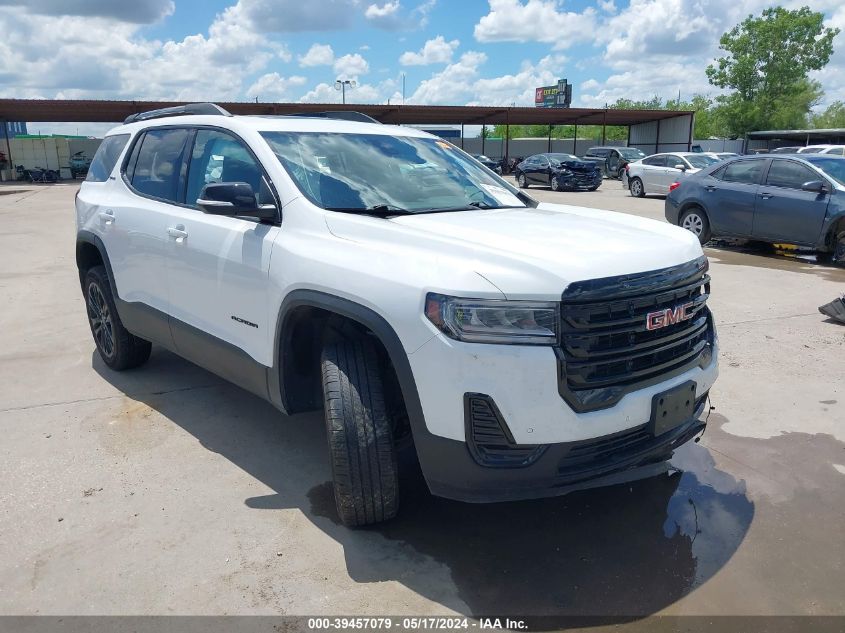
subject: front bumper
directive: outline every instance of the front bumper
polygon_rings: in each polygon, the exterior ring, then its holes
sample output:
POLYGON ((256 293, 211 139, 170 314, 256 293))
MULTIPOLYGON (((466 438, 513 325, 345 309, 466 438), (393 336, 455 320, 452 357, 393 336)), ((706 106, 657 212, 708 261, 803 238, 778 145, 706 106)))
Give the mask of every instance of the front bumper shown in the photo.
POLYGON ((520 500, 562 495, 575 491, 617 484, 653 476, 666 471, 673 451, 703 431, 706 424, 699 419, 705 408, 706 396, 701 399, 694 417, 660 436, 651 436, 641 427, 624 432, 587 441, 555 444, 546 446, 539 457, 528 466, 517 468, 492 468, 479 465, 470 453, 465 442, 430 436, 425 441, 427 455, 419 455, 432 494, 460 501, 481 503, 520 500))
POLYGON ((557 175, 560 185, 564 189, 572 189, 570 190, 587 189, 597 187, 602 184, 603 178, 600 171, 595 171, 591 173, 582 173, 574 172, 567 174, 558 173, 557 175))

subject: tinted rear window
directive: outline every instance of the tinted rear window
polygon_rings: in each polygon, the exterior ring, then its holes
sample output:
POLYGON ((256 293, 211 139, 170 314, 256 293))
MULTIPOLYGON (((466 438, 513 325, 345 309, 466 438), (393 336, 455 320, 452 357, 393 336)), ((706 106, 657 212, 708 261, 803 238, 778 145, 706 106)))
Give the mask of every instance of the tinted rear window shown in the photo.
POLYGON ((722 174, 722 180, 730 182, 734 182, 748 184, 758 184, 759 178, 763 165, 764 160, 746 160, 744 161, 738 161, 728 164, 722 174))
POLYGON ((147 131, 141 143, 131 180, 133 188, 140 193, 153 197, 177 202, 181 173, 184 167, 183 155, 189 132, 184 129, 152 129, 147 131))
POLYGON ((88 170, 86 181, 91 182, 103 182, 108 179, 116 164, 119 157, 127 143, 130 135, 128 134, 120 134, 106 137, 97 150, 88 170))

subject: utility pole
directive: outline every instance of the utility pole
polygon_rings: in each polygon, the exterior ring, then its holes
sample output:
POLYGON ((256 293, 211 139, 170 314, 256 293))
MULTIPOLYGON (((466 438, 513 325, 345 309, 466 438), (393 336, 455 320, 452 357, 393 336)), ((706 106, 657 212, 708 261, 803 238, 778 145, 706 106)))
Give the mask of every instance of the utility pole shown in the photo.
POLYGON ((345 104, 345 91, 347 86, 351 88, 355 88, 357 86, 357 82, 354 80, 345 80, 337 79, 335 83, 335 89, 342 91, 342 103, 345 104))
POLYGON ((404 72, 402 74, 402 105, 406 104, 405 103, 405 84, 406 76, 404 72))

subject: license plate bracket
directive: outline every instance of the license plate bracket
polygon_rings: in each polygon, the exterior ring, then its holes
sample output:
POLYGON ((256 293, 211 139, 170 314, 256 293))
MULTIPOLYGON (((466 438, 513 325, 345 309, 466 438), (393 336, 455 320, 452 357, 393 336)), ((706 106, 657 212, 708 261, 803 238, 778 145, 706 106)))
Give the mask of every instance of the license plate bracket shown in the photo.
POLYGON ((652 411, 650 423, 650 429, 654 436, 658 436, 672 430, 686 421, 692 418, 694 414, 696 390, 697 386, 694 381, 687 381, 669 390, 655 395, 652 402, 652 411))

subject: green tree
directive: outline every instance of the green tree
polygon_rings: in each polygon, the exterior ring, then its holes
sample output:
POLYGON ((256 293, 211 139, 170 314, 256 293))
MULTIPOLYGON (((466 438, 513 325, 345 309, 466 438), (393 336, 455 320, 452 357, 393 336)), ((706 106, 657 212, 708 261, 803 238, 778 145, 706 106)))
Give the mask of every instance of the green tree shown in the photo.
POLYGON ((809 7, 792 10, 777 7, 764 10, 760 17, 750 16, 720 38, 720 49, 728 53, 705 70, 710 83, 717 87, 731 89, 732 93, 717 98, 727 125, 732 133, 740 135, 748 131, 784 127, 800 127, 806 124, 811 108, 817 103, 822 93, 820 85, 808 79, 809 72, 823 68, 828 62, 833 51, 833 41, 840 29, 824 28, 824 13, 810 11, 809 7))
POLYGON ((818 129, 845 128, 845 104, 841 101, 835 101, 824 111, 813 116, 811 120, 812 127, 818 129))

